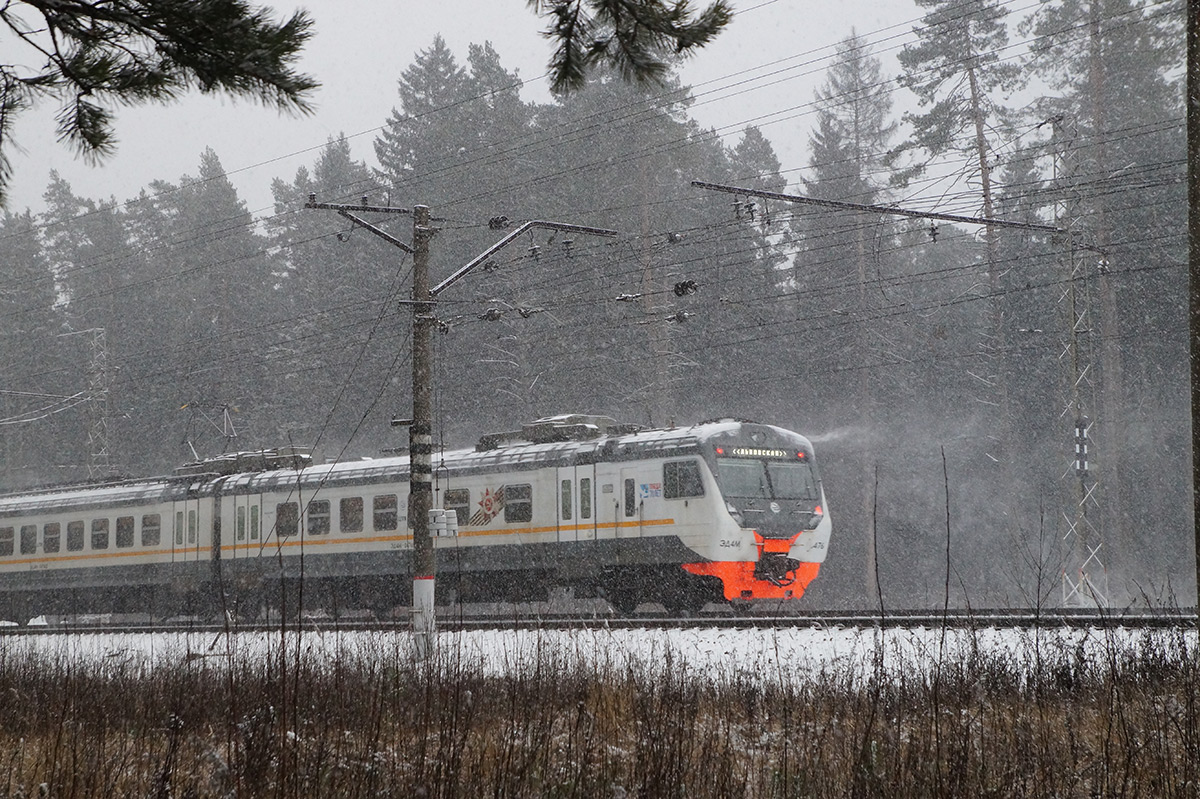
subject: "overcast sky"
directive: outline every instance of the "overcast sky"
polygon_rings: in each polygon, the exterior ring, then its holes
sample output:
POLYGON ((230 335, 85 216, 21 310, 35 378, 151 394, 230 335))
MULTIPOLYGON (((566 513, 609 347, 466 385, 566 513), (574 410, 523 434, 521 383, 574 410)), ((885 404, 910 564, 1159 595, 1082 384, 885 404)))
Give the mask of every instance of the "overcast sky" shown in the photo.
MULTIPOLYGON (((439 0, 432 2, 361 0, 311 0, 305 3, 269 3, 281 16, 304 6, 315 20, 315 32, 299 67, 323 83, 315 98, 315 114, 295 118, 246 102, 192 95, 175 104, 118 110, 118 153, 95 168, 53 140, 55 107, 47 104, 27 114, 17 123, 10 202, 9 210, 40 209, 50 170, 56 168, 80 196, 128 200, 154 179, 176 182, 182 175, 197 175, 200 153, 211 145, 249 209, 260 216, 271 211, 270 181, 277 177, 291 179, 299 166, 311 164, 329 137, 346 133, 356 157, 374 166, 372 139, 397 103, 396 80, 439 33, 463 64, 470 43, 492 42, 504 65, 526 81, 524 98, 544 101, 550 98, 543 78, 551 44, 539 34, 546 25, 529 11, 524 0, 439 0)), ((910 0, 733 0, 737 14, 731 28, 686 63, 681 75, 699 99, 690 112, 703 126, 715 128, 733 143, 747 123, 759 125, 775 146, 785 171, 806 166, 813 91, 820 85, 835 45, 854 30, 872 42, 889 75, 898 71, 894 56, 919 21, 920 11, 910 0)), ((795 184, 801 175, 788 171, 788 182, 795 184)))

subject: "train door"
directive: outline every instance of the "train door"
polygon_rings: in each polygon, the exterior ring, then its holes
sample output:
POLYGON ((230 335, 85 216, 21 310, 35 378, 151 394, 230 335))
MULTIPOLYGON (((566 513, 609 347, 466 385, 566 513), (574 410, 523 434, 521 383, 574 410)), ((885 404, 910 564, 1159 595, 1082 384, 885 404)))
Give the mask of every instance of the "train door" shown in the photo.
POLYGON ((232 495, 232 524, 224 535, 223 547, 226 557, 241 559, 259 556, 261 547, 261 494, 256 494, 232 495))
POLYGON ((621 479, 618 488, 616 530, 617 537, 640 537, 641 529, 644 507, 643 489, 633 468, 620 470, 621 479))
POLYGON ((576 468, 578 500, 578 540, 595 540, 597 533, 596 482, 596 470, 594 464, 576 468))
POLYGON ((172 560, 176 562, 187 561, 196 561, 201 559, 201 504, 199 498, 188 497, 188 499, 174 502, 171 526, 172 532, 172 560))
POLYGON ((558 467, 555 495, 557 512, 556 521, 559 542, 579 540, 579 493, 576 467, 558 467))

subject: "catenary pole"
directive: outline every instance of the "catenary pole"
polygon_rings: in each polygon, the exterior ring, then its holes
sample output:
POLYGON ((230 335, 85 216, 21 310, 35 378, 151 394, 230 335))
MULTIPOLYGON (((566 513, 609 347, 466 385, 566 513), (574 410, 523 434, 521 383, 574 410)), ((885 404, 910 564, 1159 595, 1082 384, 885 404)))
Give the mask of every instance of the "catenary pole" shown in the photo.
POLYGON ((412 320, 412 417, 410 429, 410 483, 408 516, 413 534, 413 590, 412 623, 418 656, 429 657, 433 652, 436 631, 435 616, 435 582, 436 562, 429 521, 432 506, 432 350, 431 327, 434 320, 429 269, 429 240, 433 234, 429 221, 429 207, 417 204, 413 210, 413 232, 414 252, 412 320))
MULTIPOLYGON (((411 210, 387 206, 372 206, 364 197, 361 204, 318 203, 311 193, 306 209, 332 210, 380 238, 413 255, 412 326, 412 419, 393 419, 393 426, 410 426, 410 475, 408 521, 413 533, 413 579, 412 628, 417 655, 426 659, 434 654, 436 638, 435 596, 436 560, 430 521, 433 504, 432 481, 432 390, 433 368, 432 331, 437 322, 435 311, 436 298, 443 291, 473 271, 510 243, 534 229, 548 229, 585 235, 609 237, 617 235, 617 231, 541 220, 525 222, 435 286, 431 285, 429 241, 437 230, 432 226, 429 206, 417 205, 411 210), (351 212, 411 213, 413 217, 412 246, 351 212)), ((507 218, 499 217, 490 223, 498 230, 508 226, 507 218)))

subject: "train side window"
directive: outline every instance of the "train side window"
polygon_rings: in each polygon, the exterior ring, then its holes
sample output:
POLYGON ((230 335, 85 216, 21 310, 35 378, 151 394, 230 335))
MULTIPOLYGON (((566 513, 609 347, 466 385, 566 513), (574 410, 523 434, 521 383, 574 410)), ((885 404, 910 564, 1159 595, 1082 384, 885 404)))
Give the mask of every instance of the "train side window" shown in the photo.
POLYGON ((504 498, 505 502, 504 513, 506 523, 532 522, 532 489, 530 484, 504 485, 504 498))
POLYGON ((363 517, 364 503, 362 497, 349 497, 340 499, 339 509, 339 530, 343 533, 361 533, 363 529, 363 517))
POLYGON ((118 517, 116 521, 115 541, 117 548, 124 548, 131 547, 134 542, 135 524, 134 517, 129 516, 125 517, 118 517))
POLYGON ((243 506, 236 508, 236 541, 245 541, 246 537, 246 508, 243 506))
POLYGON ((45 524, 43 528, 43 550, 47 553, 57 553, 60 549, 61 526, 59 522, 45 524))
POLYGON ((471 514, 470 489, 447 489, 444 495, 443 507, 448 510, 454 510, 459 527, 468 525, 471 514))
POLYGON ((20 550, 21 554, 36 554, 37 550, 37 525, 22 525, 20 532, 20 550))
POLYGON ((309 502, 307 510, 307 535, 325 535, 329 533, 331 528, 330 504, 329 500, 314 500, 309 502))
POLYGON ((161 539, 161 518, 159 514, 147 514, 142 516, 141 543, 142 547, 154 547, 159 546, 161 539))
POLYGON ((70 521, 67 526, 67 551, 81 551, 84 547, 84 541, 85 527, 83 521, 70 521))
POLYGON ((637 513, 635 483, 633 479, 624 479, 624 513, 625 517, 634 517, 637 513))
POLYGON ((250 506, 250 540, 258 540, 260 535, 260 508, 256 505, 250 506))
POLYGON ((373 499, 373 513, 374 531, 394 531, 398 529, 398 507, 397 496, 393 494, 376 496, 373 499))
POLYGON ((91 529, 91 550, 104 550, 108 548, 109 544, 109 520, 106 518, 92 520, 91 529))
POLYGON ((704 496, 704 488, 698 461, 691 460, 687 461, 673 461, 664 463, 663 470, 663 497, 668 499, 704 496))
POLYGON ((560 500, 561 518, 564 520, 571 520, 572 516, 572 480, 562 480, 560 486, 560 500))
POLYGON ((297 535, 299 527, 299 511, 298 504, 293 502, 277 503, 276 512, 276 536, 281 537, 291 537, 297 535))
POLYGON ((182 510, 175 513, 174 530, 174 542, 176 546, 182 546, 183 542, 184 529, 183 514, 182 510))
POLYGON ((10 556, 14 554, 14 527, 0 527, 0 557, 5 556, 10 556))
POLYGON ((187 540, 188 544, 193 544, 197 543, 198 524, 198 512, 195 510, 188 510, 187 540))
POLYGON ((592 512, 592 482, 591 478, 580 478, 579 485, 579 514, 581 519, 590 519, 592 512))

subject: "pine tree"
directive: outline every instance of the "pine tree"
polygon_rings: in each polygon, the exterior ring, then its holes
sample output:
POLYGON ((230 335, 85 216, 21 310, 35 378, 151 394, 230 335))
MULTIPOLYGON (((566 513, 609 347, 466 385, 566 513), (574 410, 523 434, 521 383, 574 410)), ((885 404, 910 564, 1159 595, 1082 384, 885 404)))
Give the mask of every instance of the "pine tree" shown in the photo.
POLYGON ((271 20, 268 13, 241 0, 116 0, 102 3, 54 0, 28 0, 0 7, 0 21, 12 36, 9 43, 20 42, 41 66, 30 70, 19 56, 0 66, 0 206, 11 166, 4 154, 15 118, 39 99, 53 98, 62 104, 58 118, 58 137, 88 157, 99 160, 115 149, 112 113, 113 106, 170 101, 193 86, 204 92, 251 98, 290 111, 308 112, 308 96, 319 84, 292 68, 311 32, 311 19, 301 10, 280 24, 271 20))
MULTIPOLYGON (((908 148, 923 150, 933 159, 948 153, 960 153, 970 166, 968 178, 979 183, 983 219, 995 219, 993 176, 995 158, 989 134, 1003 119, 1006 112, 996 96, 1015 89, 1020 79, 1019 67, 1002 59, 1009 39, 1005 19, 1008 10, 997 0, 916 0, 920 7, 929 9, 916 32, 918 43, 906 47, 897 55, 905 71, 901 80, 928 110, 921 114, 906 113, 904 118, 914 129, 908 148)), ((999 301, 998 229, 990 224, 985 226, 988 309, 981 321, 978 401, 982 407, 997 407, 997 418, 982 423, 992 443, 981 450, 984 457, 1011 468, 1011 460, 1001 450, 1010 438, 1014 422, 1006 398, 1007 388, 999 359, 1007 346, 1006 326, 999 301)), ((910 170, 910 175, 920 171, 920 166, 910 170)))
MULTIPOLYGON (((1015 89, 1020 78, 1019 67, 1002 59, 1009 38, 1004 20, 1008 10, 997 0, 916 0, 918 7, 929 9, 916 31, 918 42, 899 51, 898 58, 905 71, 900 80, 916 94, 924 113, 905 113, 904 120, 914 128, 908 148, 918 148, 934 158, 950 152, 963 153, 979 183, 983 218, 994 218, 992 175, 995 163, 988 132, 1005 114, 995 95, 1015 89)), ((988 245, 995 245, 995 230, 987 229, 988 245)))
POLYGON ((311 169, 301 166, 290 184, 278 179, 272 184, 276 214, 266 222, 273 250, 278 253, 274 266, 279 295, 271 325, 274 339, 265 356, 269 362, 267 380, 273 436, 281 442, 289 435, 320 433, 333 447, 350 442, 353 454, 376 455, 394 406, 380 403, 381 390, 395 378, 395 363, 407 322, 395 303, 405 262, 403 253, 367 233, 352 229, 342 217, 301 210, 311 193, 329 202, 385 201, 375 189, 377 180, 365 163, 354 160, 345 137, 329 140, 311 169), (293 390, 301 382, 305 391, 293 390))
POLYGON ((662 0, 589 0, 585 3, 575 0, 527 0, 530 7, 551 17, 554 23, 546 35, 555 40, 556 48, 551 64, 552 86, 556 92, 578 91, 586 85, 588 72, 599 64, 618 70, 623 77, 641 82, 662 82, 669 79, 674 60, 702 46, 718 34, 732 20, 733 10, 725 0, 716 0, 693 18, 688 0, 678 0, 669 3, 662 0))
POLYGON ((5 213, 0 217, 0 261, 6 266, 0 288, 0 344, 5 356, 0 362, 0 491, 70 477, 83 477, 87 471, 60 468, 87 462, 87 454, 82 446, 88 386, 80 382, 78 366, 87 359, 70 360, 70 348, 62 336, 63 320, 59 309, 54 275, 40 245, 36 220, 28 211, 20 215, 5 213))
MULTIPOLYGON (((886 249, 893 238, 891 220, 877 213, 815 209, 807 210, 801 218, 804 246, 797 256, 797 276, 805 288, 827 287, 817 293, 824 307, 837 307, 847 313, 850 330, 841 348, 828 341, 838 360, 859 365, 846 382, 840 376, 830 381, 831 394, 843 393, 853 397, 853 425, 864 430, 875 430, 885 409, 883 376, 889 372, 880 366, 894 350, 907 344, 890 331, 881 287, 886 249)), ((810 137, 810 176, 805 181, 806 193, 813 197, 863 204, 878 204, 884 191, 883 174, 890 142, 898 126, 891 117, 891 99, 879 62, 863 39, 854 34, 841 41, 823 83, 816 93, 817 125, 810 137)), ((851 525, 867 529, 874 495, 867 490, 879 461, 872 451, 855 460, 862 476, 843 500, 843 512, 851 525)), ((866 591, 875 593, 874 541, 866 539, 866 591)), ((805 310, 815 316, 821 305, 805 310)), ((835 402, 833 395, 821 399, 835 402)))

